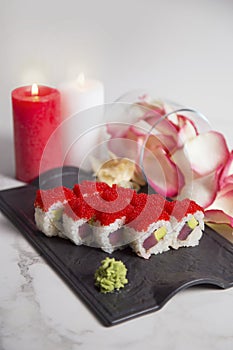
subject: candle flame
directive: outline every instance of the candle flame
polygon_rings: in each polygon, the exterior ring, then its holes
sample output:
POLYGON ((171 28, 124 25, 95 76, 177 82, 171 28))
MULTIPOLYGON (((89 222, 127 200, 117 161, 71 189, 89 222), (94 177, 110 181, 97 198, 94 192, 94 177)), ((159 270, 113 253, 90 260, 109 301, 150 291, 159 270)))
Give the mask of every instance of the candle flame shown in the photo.
POLYGON ((77 79, 78 84, 80 87, 84 87, 85 81, 85 77, 84 73, 80 73, 77 79))
POLYGON ((37 84, 35 83, 33 83, 31 89, 31 95, 35 95, 33 96, 38 95, 39 89, 37 84))

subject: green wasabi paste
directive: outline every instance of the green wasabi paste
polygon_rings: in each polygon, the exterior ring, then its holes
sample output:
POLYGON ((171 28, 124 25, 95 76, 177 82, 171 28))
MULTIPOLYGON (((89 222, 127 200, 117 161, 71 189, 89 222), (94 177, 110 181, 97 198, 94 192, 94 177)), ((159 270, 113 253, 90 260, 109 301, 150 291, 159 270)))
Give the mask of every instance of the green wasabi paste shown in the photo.
POLYGON ((122 261, 117 261, 113 258, 106 257, 101 263, 101 265, 97 270, 95 273, 95 285, 100 288, 100 292, 103 293, 113 292, 115 289, 118 290, 125 287, 123 286, 128 283, 128 281, 126 277, 127 271, 127 269, 122 261))

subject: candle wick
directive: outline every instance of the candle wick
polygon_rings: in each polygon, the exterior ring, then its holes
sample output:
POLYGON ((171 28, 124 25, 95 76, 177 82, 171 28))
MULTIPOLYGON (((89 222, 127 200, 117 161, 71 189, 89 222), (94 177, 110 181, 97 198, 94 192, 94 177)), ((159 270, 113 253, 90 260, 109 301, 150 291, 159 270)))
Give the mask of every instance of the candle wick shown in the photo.
POLYGON ((85 77, 84 73, 80 73, 77 79, 78 86, 82 89, 85 89, 85 77))
POLYGON ((33 83, 31 89, 31 95, 36 96, 38 96, 39 90, 38 85, 35 83, 33 83))

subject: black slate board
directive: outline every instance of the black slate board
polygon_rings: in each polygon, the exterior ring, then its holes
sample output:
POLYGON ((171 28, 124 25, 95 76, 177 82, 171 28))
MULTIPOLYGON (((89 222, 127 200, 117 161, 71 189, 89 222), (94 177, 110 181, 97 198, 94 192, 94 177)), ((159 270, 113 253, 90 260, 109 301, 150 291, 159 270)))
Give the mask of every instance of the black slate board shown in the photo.
MULTIPOLYGON (((95 288, 93 276, 101 261, 108 255, 101 250, 84 246, 77 247, 70 241, 55 237, 49 238, 38 231, 34 222, 34 211, 33 204, 38 184, 38 179, 31 184, 26 186, 0 191, 0 209, 57 272, 74 291, 90 308, 105 326, 110 326, 147 313, 155 311, 163 307, 166 302, 179 291, 193 285, 208 284, 226 289, 233 286, 233 245, 210 228, 205 228, 205 233, 198 246, 193 248, 182 248, 154 256, 147 260, 138 257, 128 248, 124 250, 114 252, 112 256, 123 261, 127 265, 129 283, 119 292, 103 295, 95 288)), ((61 172, 55 169, 41 176, 40 183, 43 188, 47 188, 59 185, 61 172)), ((71 187, 77 182, 78 168, 67 167, 63 172, 63 185, 71 187)), ((86 178, 85 173, 79 178, 86 178)))

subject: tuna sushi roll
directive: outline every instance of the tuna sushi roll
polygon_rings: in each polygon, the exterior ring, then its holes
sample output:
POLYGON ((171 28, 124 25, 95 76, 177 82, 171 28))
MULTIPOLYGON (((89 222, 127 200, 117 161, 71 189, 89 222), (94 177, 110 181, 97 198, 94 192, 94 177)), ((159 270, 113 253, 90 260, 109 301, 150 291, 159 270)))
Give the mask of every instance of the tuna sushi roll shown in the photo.
POLYGON ((177 249, 180 247, 190 247, 198 245, 203 233, 204 227, 204 212, 203 208, 193 201, 188 199, 185 199, 181 201, 166 202, 166 209, 170 215, 173 232, 173 238, 171 244, 171 248, 177 249))
POLYGON ((45 190, 37 190, 36 196, 34 204, 35 212, 34 217, 35 215, 35 221, 38 229, 44 233, 48 237, 59 235, 59 236, 63 237, 62 230, 63 230, 62 225, 62 216, 64 205, 68 202, 75 197, 73 191, 65 187, 62 186, 51 189, 45 190))
POLYGON ((95 210, 87 204, 82 197, 77 198, 77 197, 66 203, 64 208, 63 215, 63 234, 77 245, 85 244, 90 246, 93 243, 92 226, 90 223, 93 218, 94 218, 95 214, 95 210))
POLYGON ((164 209, 165 203, 165 198, 160 195, 154 194, 148 196, 139 194, 132 202, 134 205, 134 211, 130 221, 126 224, 126 235, 132 249, 137 255, 146 259, 149 259, 151 255, 161 253, 169 250, 171 238, 171 229, 170 218, 168 214, 164 209))
POLYGON ((95 246, 100 248, 106 252, 111 253, 117 249, 122 248, 126 245, 124 231, 124 226, 127 221, 129 216, 135 207, 130 204, 134 193, 134 190, 118 187, 114 184, 113 187, 105 190, 98 199, 96 196, 91 199, 92 200, 92 204, 96 209, 97 207, 95 219, 92 223, 93 227, 93 233, 95 244, 95 246))

